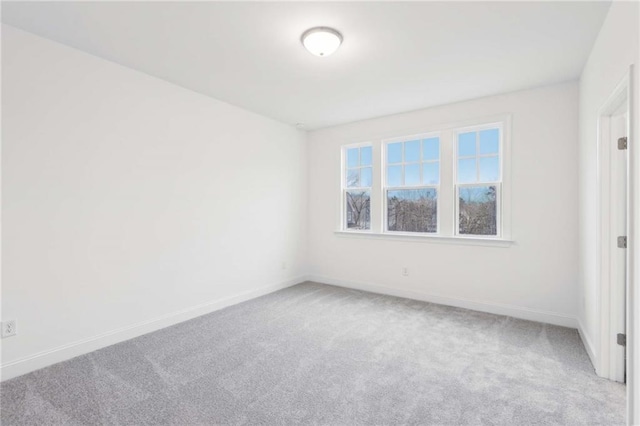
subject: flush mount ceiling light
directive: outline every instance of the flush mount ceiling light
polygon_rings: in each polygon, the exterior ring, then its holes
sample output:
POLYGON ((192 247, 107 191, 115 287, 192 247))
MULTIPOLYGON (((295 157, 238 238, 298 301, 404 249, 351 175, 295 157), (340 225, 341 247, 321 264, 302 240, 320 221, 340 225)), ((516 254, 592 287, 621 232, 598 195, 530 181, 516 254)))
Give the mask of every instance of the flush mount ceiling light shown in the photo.
POLYGON ((323 57, 328 56, 336 51, 341 44, 343 39, 342 35, 337 31, 331 28, 325 27, 316 27, 308 30, 303 33, 301 39, 302 43, 307 50, 314 55, 323 57))

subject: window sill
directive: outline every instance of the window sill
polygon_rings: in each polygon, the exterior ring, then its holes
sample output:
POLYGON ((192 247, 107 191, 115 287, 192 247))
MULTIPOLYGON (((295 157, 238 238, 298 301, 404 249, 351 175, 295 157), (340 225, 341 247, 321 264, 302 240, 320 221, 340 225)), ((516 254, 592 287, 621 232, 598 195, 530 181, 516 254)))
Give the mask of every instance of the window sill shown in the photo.
POLYGON ((339 237, 373 239, 427 243, 465 245, 493 247, 508 247, 517 244, 512 240, 501 238, 468 237, 454 236, 426 235, 419 235, 408 233, 379 233, 368 231, 335 231, 334 234, 339 237))

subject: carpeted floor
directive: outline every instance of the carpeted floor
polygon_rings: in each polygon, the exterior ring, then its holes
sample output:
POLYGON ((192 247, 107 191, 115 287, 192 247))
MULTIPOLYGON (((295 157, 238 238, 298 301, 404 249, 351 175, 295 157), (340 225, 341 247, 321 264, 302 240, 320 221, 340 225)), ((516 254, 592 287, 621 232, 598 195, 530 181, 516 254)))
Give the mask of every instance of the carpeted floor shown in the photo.
POLYGON ((379 425, 383 424, 486 425, 611 425, 624 423, 625 386, 596 377, 576 330, 488 314, 306 282, 296 286, 58 364, 1 384, 1 425, 110 425, 286 424, 379 425))

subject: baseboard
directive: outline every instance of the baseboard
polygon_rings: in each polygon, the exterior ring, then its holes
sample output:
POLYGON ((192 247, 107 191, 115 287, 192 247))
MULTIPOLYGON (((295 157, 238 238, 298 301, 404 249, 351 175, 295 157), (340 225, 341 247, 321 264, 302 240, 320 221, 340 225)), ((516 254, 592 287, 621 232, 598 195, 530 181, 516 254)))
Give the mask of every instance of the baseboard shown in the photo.
POLYGON ((489 313, 513 317, 527 320, 573 328, 577 328, 578 324, 576 317, 564 314, 533 309, 529 308, 461 298, 457 298, 382 286, 344 280, 321 276, 312 275, 308 277, 310 281, 376 293, 424 301, 444 305, 457 307, 489 313))
POLYGON ((309 278, 303 275, 289 280, 244 292, 228 297, 207 302, 162 316, 154 319, 127 326, 45 351, 0 365, 0 381, 4 381, 78 356, 167 327, 249 300, 304 282, 309 278))
POLYGON ((585 331, 584 325, 580 319, 578 319, 578 331, 583 344, 593 366, 595 371, 599 370, 595 367, 599 364, 597 364, 596 351, 595 353, 594 347, 588 335, 585 331))

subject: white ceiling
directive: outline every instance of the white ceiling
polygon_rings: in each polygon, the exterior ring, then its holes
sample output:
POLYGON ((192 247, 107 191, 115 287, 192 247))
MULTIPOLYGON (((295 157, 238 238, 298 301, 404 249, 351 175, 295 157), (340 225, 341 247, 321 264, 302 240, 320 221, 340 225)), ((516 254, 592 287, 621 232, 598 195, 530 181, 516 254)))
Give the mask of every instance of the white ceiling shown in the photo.
POLYGON ((11 25, 286 123, 304 123, 308 129, 323 127, 578 78, 610 4, 606 2, 485 2, 334 3, 286 2, 277 3, 180 2, 2 2, 2 21, 11 25), (306 52, 299 41, 301 33, 313 26, 332 26, 344 35, 344 45, 332 56, 321 59, 306 52))

